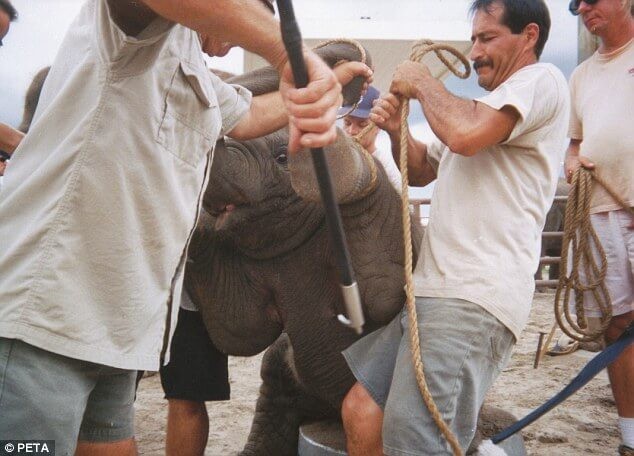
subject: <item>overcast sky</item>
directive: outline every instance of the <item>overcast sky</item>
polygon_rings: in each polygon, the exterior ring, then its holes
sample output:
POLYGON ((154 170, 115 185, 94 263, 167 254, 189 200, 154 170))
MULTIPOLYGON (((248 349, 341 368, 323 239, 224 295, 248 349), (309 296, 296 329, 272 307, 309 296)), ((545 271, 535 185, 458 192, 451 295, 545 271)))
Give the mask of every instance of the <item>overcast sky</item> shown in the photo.
MULTIPOLYGON (((0 48, 0 122, 15 126, 19 124, 22 114, 24 94, 32 78, 39 69, 52 63, 66 30, 82 5, 84 0, 11 0, 20 15, 18 21, 12 24, 9 33, 3 41, 5 45, 0 48)), ((568 76, 576 64, 577 46, 577 21, 567 11, 568 0, 547 0, 551 14, 552 24, 550 37, 541 60, 555 64, 568 76)), ((323 5, 324 24, 333 24, 332 11, 340 12, 343 4, 348 9, 358 0, 295 0, 296 12, 301 23, 301 13, 320 15, 322 9, 315 6, 323 5)), ((411 21, 411 9, 414 4, 411 0, 395 0, 388 2, 381 0, 365 0, 357 2, 364 7, 363 15, 373 14, 372 19, 385 16, 382 9, 389 7, 389 20, 399 20, 394 15, 400 11, 404 19, 411 21), (409 8, 393 8, 398 3, 409 8)), ((465 82, 451 76, 446 82, 449 89, 458 94, 469 97, 474 97, 482 93, 473 77, 465 82)), ((214 67, 234 72, 242 72, 242 50, 232 50, 228 56, 213 61, 214 67)), ((465 0, 416 0, 417 9, 421 4, 436 8, 439 2, 446 8, 451 5, 464 9, 465 0)), ((419 108, 413 107, 412 112, 415 133, 423 134, 425 127, 419 108)), ((377 38, 387 26, 384 20, 376 30, 377 38)), ((378 140, 381 147, 389 147, 387 139, 383 137, 378 140)), ((346 36, 343 29, 335 36, 346 36)), ((421 30, 421 38, 426 37, 425 30, 421 30)), ((428 191, 417 194, 428 196, 428 191)))

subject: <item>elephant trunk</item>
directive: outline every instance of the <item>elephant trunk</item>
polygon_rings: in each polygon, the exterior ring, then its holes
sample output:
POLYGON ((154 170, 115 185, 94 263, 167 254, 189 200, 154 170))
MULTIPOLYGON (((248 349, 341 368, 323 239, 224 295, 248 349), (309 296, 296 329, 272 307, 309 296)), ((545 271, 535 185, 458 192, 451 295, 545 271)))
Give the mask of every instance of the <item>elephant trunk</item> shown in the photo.
MULTIPOLYGON (((239 85, 244 87, 251 91, 254 96, 272 92, 278 89, 279 85, 279 74, 275 69, 270 67, 265 67, 240 75, 228 78, 226 82, 239 85)), ((351 43, 339 42, 334 42, 318 48, 313 51, 322 58, 331 68, 342 62, 349 61, 363 61, 363 56, 359 48, 351 43)), ((362 77, 357 76, 343 88, 343 93, 344 105, 353 105, 360 97, 362 88, 364 81, 362 77)), ((365 63, 372 68, 371 56, 365 50, 365 63)))
MULTIPOLYGON (((339 204, 347 204, 358 200, 374 191, 378 185, 378 172, 377 167, 371 155, 366 151, 353 139, 338 129, 336 142, 325 149, 326 159, 330 170, 336 199, 339 204)), ((308 201, 319 202, 320 196, 319 189, 310 151, 306 149, 290 156, 289 161, 289 167, 291 174, 291 181, 293 188, 300 197, 308 201)))

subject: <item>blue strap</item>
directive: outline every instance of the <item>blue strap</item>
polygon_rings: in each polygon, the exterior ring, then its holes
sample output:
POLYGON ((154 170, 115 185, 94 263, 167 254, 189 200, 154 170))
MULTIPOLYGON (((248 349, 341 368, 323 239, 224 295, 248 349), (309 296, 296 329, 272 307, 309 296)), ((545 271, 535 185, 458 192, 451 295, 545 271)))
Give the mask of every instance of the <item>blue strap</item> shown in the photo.
POLYGON ((588 362, 575 378, 562 390, 545 403, 512 425, 501 431, 490 439, 496 444, 508 438, 526 426, 530 424, 558 405, 587 383, 602 370, 618 358, 621 353, 634 341, 634 322, 626 329, 616 342, 612 344, 605 349, 588 362))

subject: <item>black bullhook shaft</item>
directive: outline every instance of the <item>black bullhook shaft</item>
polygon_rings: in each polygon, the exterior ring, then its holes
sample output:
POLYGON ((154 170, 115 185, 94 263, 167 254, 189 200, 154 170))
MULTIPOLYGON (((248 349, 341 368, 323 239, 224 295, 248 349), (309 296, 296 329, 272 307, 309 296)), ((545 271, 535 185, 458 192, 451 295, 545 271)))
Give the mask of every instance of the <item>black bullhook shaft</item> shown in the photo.
MULTIPOLYGON (((332 245, 333 253, 335 257, 340 278, 344 301, 348 317, 339 314, 339 320, 360 334, 363 328, 364 320, 359 291, 351 265, 349 250, 347 244, 340 213, 334 194, 331 176, 327 164, 323 148, 311 148, 311 154, 325 210, 326 218, 332 245)), ((308 85, 308 76, 303 54, 303 46, 301 34, 296 20, 291 0, 277 0, 280 17, 282 36, 292 69, 296 87, 303 88, 308 85)))

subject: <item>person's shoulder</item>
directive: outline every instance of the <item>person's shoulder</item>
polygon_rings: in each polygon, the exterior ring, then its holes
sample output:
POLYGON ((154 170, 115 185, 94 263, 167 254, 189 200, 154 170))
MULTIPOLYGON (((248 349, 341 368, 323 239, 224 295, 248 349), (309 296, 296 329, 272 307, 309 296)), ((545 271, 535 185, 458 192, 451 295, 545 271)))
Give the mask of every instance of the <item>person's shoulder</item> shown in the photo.
POLYGON ((565 83, 566 81, 562 72, 558 67, 551 63, 545 62, 539 62, 525 66, 516 73, 527 78, 542 79, 546 81, 556 82, 558 84, 565 83))
POLYGON ((580 78, 589 73, 594 73, 594 67, 597 63, 598 59, 598 51, 597 51, 575 67, 572 72, 570 77, 570 81, 578 80, 580 78))
POLYGON ((517 88, 532 88, 538 93, 548 93, 554 90, 558 91, 563 89, 567 90, 567 82, 561 70, 554 65, 550 63, 537 62, 523 67, 514 73, 506 82, 507 83, 517 88))

